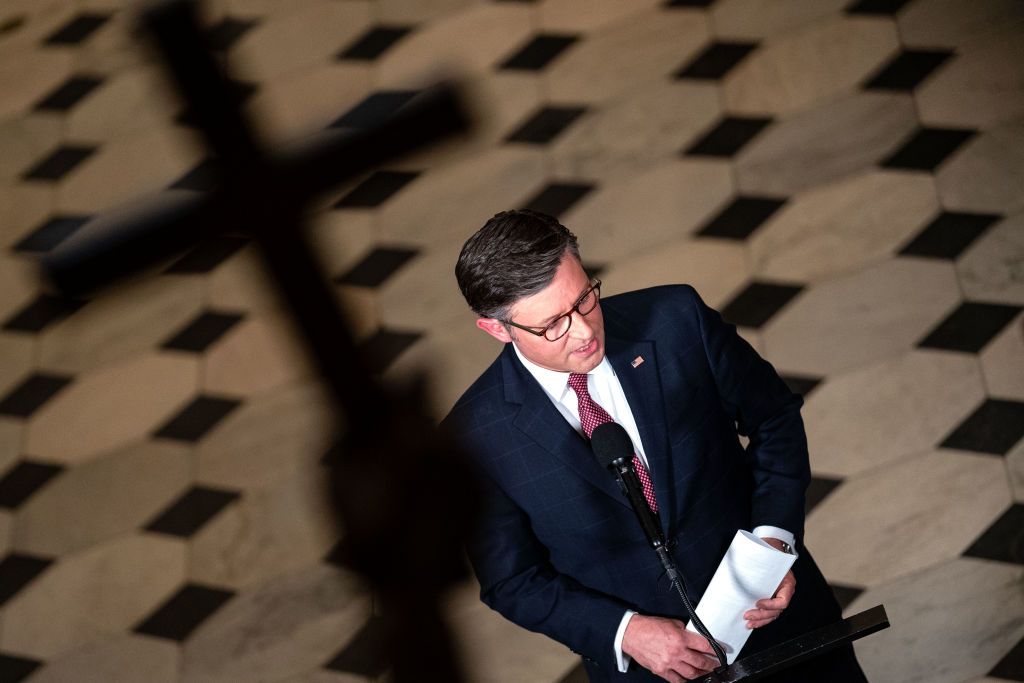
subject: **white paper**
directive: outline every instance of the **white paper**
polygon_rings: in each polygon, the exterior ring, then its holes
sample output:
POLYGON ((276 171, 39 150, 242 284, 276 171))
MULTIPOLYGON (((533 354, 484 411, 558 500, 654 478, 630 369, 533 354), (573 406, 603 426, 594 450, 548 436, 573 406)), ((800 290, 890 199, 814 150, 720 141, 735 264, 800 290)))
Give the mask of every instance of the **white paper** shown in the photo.
MULTIPOLYGON (((779 551, 760 538, 747 531, 739 529, 696 609, 696 613, 711 634, 719 643, 727 655, 727 663, 732 664, 753 630, 747 628, 743 613, 755 608, 758 600, 771 598, 796 559, 796 555, 779 551)), ((690 623, 686 629, 696 633, 696 629, 690 623)))

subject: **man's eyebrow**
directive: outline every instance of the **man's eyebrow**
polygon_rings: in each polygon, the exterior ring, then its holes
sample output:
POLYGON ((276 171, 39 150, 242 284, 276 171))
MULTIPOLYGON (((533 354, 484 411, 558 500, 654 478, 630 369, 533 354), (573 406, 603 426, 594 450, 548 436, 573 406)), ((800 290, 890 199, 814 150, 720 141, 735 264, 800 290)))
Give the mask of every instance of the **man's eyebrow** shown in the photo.
MULTIPOLYGON (((553 322, 557 319, 565 315, 565 311, 551 316, 543 321, 539 326, 545 326, 553 322)), ((574 301, 573 306, 577 305, 589 289, 593 286, 589 281, 588 283, 580 292, 578 296, 574 301)))

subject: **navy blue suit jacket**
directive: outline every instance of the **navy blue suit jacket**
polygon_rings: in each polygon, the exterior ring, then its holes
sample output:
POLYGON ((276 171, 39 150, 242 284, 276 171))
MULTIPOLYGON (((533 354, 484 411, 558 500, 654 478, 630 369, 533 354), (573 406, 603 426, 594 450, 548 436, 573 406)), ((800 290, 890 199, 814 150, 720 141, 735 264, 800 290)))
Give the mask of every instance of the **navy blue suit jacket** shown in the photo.
MULTIPOLYGON (((608 356, 635 417, 655 487, 662 525, 696 604, 737 530, 772 524, 803 536, 804 493, 810 477, 804 428, 799 414, 802 398, 790 392, 769 363, 764 360, 687 285, 675 285, 630 292, 602 300, 608 356), (644 362, 632 368, 631 362, 640 355, 644 362), (744 449, 737 434, 749 437, 744 449)), ((470 553, 485 602, 517 624, 560 641, 606 671, 615 671, 613 640, 625 609, 685 619, 683 610, 612 475, 597 464, 586 440, 567 423, 509 345, 458 401, 445 422, 458 433, 482 469, 486 509, 470 553)))

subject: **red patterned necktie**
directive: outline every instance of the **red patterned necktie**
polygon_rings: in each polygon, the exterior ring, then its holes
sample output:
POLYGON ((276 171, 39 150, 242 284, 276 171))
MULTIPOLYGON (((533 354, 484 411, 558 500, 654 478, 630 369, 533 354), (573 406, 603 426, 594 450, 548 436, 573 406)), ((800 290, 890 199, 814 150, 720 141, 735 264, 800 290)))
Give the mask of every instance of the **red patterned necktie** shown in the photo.
MULTIPOLYGON (((594 401, 589 394, 586 374, 570 373, 568 381, 568 385, 574 390, 578 398, 579 414, 583 429, 587 437, 590 438, 594 429, 598 426, 613 420, 606 410, 594 401)), ((634 454, 633 465, 643 488, 644 495, 652 511, 658 512, 657 502, 655 498, 653 486, 646 467, 638 456, 634 454)))

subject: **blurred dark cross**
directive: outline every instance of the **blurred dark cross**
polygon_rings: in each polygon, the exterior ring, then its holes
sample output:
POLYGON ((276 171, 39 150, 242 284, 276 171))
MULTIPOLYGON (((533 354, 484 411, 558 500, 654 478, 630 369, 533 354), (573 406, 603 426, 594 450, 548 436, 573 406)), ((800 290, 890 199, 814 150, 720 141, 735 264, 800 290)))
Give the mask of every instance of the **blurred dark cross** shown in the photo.
POLYGON ((229 79, 208 48, 192 1, 172 0, 145 10, 142 20, 213 157, 219 173, 216 190, 152 208, 109 226, 103 233, 69 240, 44 261, 50 279, 64 294, 81 295, 172 256, 199 241, 229 231, 250 233, 256 240, 270 274, 295 317, 333 395, 344 436, 331 458, 334 493, 345 538, 339 553, 344 562, 366 577, 380 604, 384 653, 396 681, 464 679, 439 606, 444 591, 466 575, 461 543, 473 518, 475 491, 461 456, 424 413, 421 387, 399 395, 383 391, 366 369, 327 279, 322 274, 303 230, 303 215, 312 200, 357 173, 427 143, 468 128, 453 86, 441 86, 425 91, 375 127, 358 131, 330 130, 301 146, 272 152, 258 143, 229 79))

